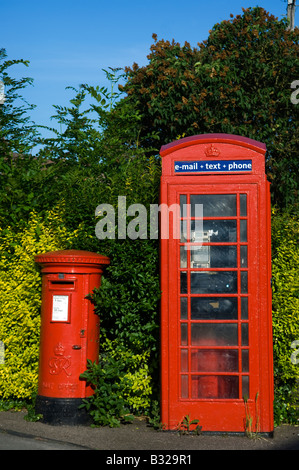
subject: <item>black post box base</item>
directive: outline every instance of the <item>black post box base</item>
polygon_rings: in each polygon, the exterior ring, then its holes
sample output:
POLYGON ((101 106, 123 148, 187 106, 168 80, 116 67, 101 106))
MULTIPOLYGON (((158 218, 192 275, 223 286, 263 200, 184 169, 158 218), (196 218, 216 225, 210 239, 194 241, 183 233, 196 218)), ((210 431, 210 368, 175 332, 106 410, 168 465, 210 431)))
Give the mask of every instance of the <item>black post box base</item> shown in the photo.
POLYGON ((42 416, 41 422, 53 425, 87 425, 91 424, 92 420, 85 407, 79 409, 79 407, 83 402, 81 398, 59 398, 47 397, 38 395, 36 399, 35 408, 36 414, 41 414, 42 416))

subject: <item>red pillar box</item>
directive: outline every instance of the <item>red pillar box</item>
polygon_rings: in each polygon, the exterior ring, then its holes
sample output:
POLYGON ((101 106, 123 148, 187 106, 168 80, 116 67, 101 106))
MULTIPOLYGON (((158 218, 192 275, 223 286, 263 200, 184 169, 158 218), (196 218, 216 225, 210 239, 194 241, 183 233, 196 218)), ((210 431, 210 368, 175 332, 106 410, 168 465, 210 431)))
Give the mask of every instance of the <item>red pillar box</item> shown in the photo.
POLYGON ((103 268, 109 264, 109 258, 92 252, 72 250, 66 250, 37 255, 35 260, 42 268, 42 302, 38 394, 36 402, 36 412, 42 414, 44 421, 53 424, 81 424, 87 419, 86 411, 77 410, 83 399, 92 395, 93 390, 84 380, 80 380, 80 374, 87 369, 87 359, 97 362, 99 354, 99 317, 94 311, 93 305, 90 300, 86 299, 87 295, 100 286, 103 268))
POLYGON ((265 173, 265 144, 244 137, 222 134, 212 134, 188 137, 162 147, 161 206, 167 207, 167 214, 161 212, 161 286, 162 290, 161 313, 161 418, 167 429, 175 429, 184 417, 189 415, 190 420, 198 419, 203 431, 218 432, 245 432, 247 423, 251 420, 251 430, 271 434, 273 430, 273 372, 272 355, 271 278, 270 189, 265 173), (163 237, 162 229, 168 224, 169 236, 163 237))

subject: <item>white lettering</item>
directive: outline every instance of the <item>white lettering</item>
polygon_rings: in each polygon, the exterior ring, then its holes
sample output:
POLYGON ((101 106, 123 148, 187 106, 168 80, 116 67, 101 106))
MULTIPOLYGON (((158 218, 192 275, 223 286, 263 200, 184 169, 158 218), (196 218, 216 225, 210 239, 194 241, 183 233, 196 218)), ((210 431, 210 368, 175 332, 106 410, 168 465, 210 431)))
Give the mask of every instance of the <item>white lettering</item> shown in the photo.
POLYGON ((169 239, 170 213, 172 213, 173 230, 172 235, 173 239, 179 239, 180 237, 179 217, 180 217, 180 204, 172 204, 170 207, 166 204, 157 205, 159 204, 150 204, 150 239, 158 239, 158 217, 159 211, 161 214, 161 239, 169 239))
MULTIPOLYGON (((118 239, 125 239, 127 237, 133 240, 138 238, 143 239, 147 239, 148 224, 147 215, 147 210, 145 206, 141 204, 132 204, 126 210, 126 197, 121 195, 118 199, 118 214, 117 219, 118 239), (129 221, 127 226, 127 216, 134 216, 138 214, 134 219, 129 221)), ((160 234, 160 238, 165 239, 169 239, 170 235, 173 239, 180 239, 180 204, 173 204, 169 206, 166 204, 150 204, 150 239, 158 239, 159 235, 159 212, 161 215, 160 234)), ((95 211, 95 216, 102 218, 96 223, 95 232, 97 238, 101 240, 107 239, 115 239, 116 225, 115 226, 116 218, 113 206, 109 204, 100 204, 95 211)), ((196 216, 202 218, 201 212, 196 214, 196 216)), ((196 228, 201 221, 196 220, 196 228)))
POLYGON ((114 464, 115 465, 133 465, 134 469, 135 468, 139 465, 140 459, 140 457, 129 457, 123 456, 125 457, 118 456, 115 454, 113 454, 113 457, 107 457, 106 464, 110 465, 114 464))
MULTIPOLYGON (((290 359, 293 365, 299 364, 299 356, 297 359, 297 357, 299 354, 299 349, 298 349, 293 352, 292 353, 290 359)), ((297 347, 299 347, 299 340, 296 340, 291 343, 291 348, 294 349, 297 347)))
POLYGON ((106 238, 111 239, 115 239, 115 214, 113 206, 109 204, 101 204, 96 208, 95 213, 96 216, 101 216, 106 213, 105 217, 98 221, 95 228, 96 237, 102 240, 106 238), (103 229, 106 227, 106 230, 103 229))
POLYGON ((291 103, 294 104, 298 104, 299 102, 299 98, 297 97, 299 94, 299 80, 294 80, 291 84, 291 88, 293 89, 297 87, 298 87, 293 93, 292 91, 291 98, 291 103))
POLYGON ((118 199, 118 239, 125 239, 126 237, 126 196, 119 196, 118 199))
POLYGON ((137 210, 139 215, 128 224, 127 231, 128 237, 133 240, 138 238, 143 239, 147 239, 147 212, 145 208, 142 204, 134 204, 128 207, 127 216, 134 216, 137 210), (139 227, 138 231, 136 231, 136 227, 139 227))
POLYGON ((252 165, 251 163, 239 162, 235 162, 235 161, 231 163, 228 166, 229 171, 234 170, 250 170, 252 169, 252 165))

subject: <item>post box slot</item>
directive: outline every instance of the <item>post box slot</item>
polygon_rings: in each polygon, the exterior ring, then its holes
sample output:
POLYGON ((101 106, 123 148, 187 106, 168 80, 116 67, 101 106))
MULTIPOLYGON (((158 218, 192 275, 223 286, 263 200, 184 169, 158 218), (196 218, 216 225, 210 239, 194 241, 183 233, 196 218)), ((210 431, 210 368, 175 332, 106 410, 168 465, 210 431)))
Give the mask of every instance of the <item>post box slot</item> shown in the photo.
POLYGON ((53 290, 53 289, 57 290, 74 290, 75 286, 75 281, 73 280, 50 280, 50 289, 53 290))
POLYGON ((65 281, 58 280, 60 281, 51 281, 52 284, 65 285, 74 285, 74 281, 70 281, 64 280, 65 281))

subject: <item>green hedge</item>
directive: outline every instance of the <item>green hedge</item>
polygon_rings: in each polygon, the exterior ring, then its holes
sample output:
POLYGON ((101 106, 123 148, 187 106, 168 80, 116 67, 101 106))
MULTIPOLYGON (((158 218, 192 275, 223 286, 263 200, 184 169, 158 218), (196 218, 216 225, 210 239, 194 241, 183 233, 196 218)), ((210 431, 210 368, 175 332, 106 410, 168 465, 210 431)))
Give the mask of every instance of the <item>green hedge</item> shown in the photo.
POLYGON ((294 341, 299 340, 299 279, 298 275, 299 257, 298 243, 299 239, 299 224, 298 217, 293 214, 283 213, 273 208, 272 213, 272 283, 273 297, 272 301, 273 309, 273 334, 275 389, 275 416, 276 422, 289 421, 296 422, 298 415, 296 402, 299 402, 299 395, 297 391, 297 386, 299 378, 299 364, 294 364, 291 360, 291 355, 294 350, 291 346, 294 341))
POLYGON ((0 399, 30 399, 36 390, 38 373, 41 292, 41 277, 37 266, 34 261, 35 256, 39 253, 67 248, 78 235, 80 230, 70 232, 63 226, 62 217, 62 208, 58 207, 46 214, 43 218, 36 213, 32 213, 26 227, 19 231, 14 227, 0 228, 0 250, 1 254, 0 263, 0 341, 4 343, 5 353, 4 364, 0 365, 0 399))

